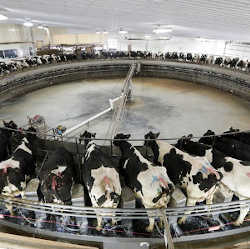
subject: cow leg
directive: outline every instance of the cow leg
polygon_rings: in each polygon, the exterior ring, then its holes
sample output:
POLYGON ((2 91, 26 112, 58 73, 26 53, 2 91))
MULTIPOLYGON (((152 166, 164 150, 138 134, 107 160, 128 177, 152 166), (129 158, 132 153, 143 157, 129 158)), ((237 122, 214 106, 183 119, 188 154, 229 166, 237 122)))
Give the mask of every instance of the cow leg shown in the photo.
POLYGON ((102 229, 101 222, 102 224, 102 216, 98 214, 96 214, 97 216, 97 224, 96 229, 97 231, 101 231, 102 229))
POLYGON ((13 208, 14 207, 10 204, 6 204, 6 207, 12 217, 14 215, 13 208))
POLYGON ((147 211, 147 212, 149 219, 149 224, 146 228, 147 233, 148 232, 152 232, 154 228, 155 219, 153 217, 152 219, 153 213, 152 211, 147 211))
MULTIPOLYGON (((189 198, 187 200, 187 206, 195 206, 197 201, 195 199, 189 198)), ((184 224, 186 221, 187 217, 185 214, 183 217, 178 220, 178 224, 184 224)), ((184 213, 187 214, 191 213, 191 211, 187 211, 187 212, 184 213)))
POLYGON ((213 202, 214 192, 209 196, 208 197, 206 200, 206 205, 210 205, 214 203, 213 202))
MULTIPOLYGON (((112 218, 112 226, 118 225, 117 224, 117 220, 114 218, 112 218)), ((113 215, 112 214, 112 216, 113 216, 113 215)), ((115 216, 115 215, 114 214, 114 216, 115 216)))
MULTIPOLYGON (((235 226, 239 226, 243 223, 246 216, 249 211, 249 207, 247 206, 242 206, 244 205, 243 203, 240 209, 240 214, 236 221, 233 222, 234 227, 235 226)), ((246 198, 238 196, 239 198, 239 200, 245 200, 246 198)))

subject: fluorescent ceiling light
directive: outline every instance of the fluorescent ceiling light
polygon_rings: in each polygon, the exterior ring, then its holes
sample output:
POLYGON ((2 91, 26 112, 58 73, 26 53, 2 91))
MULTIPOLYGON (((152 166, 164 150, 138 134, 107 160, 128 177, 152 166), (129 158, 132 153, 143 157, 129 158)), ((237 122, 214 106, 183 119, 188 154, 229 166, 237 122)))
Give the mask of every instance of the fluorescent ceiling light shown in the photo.
POLYGON ((103 31, 103 34, 108 34, 110 32, 106 31, 103 31))
POLYGON ((151 37, 151 35, 146 35, 144 36, 146 39, 150 39, 151 37))
POLYGON ((153 30, 154 33, 159 34, 165 33, 172 32, 172 29, 170 28, 157 28, 153 30))
POLYGON ((199 38, 196 38, 196 40, 204 42, 205 41, 207 41, 207 39, 201 37, 197 37, 199 38))
POLYGON ((44 29, 46 28, 41 25, 40 25, 36 28, 40 29, 44 29))
POLYGON ((129 32, 124 30, 119 30, 119 34, 127 34, 129 32))
POLYGON ((8 18, 8 17, 1 14, 0 15, 0 20, 7 20, 8 18))
POLYGON ((96 34, 100 34, 100 31, 96 31, 96 34))
POLYGON ((26 21, 28 22, 24 22, 23 25, 27 27, 32 27, 34 24, 32 22, 26 21))
POLYGON ((168 37, 159 37, 159 39, 167 40, 171 39, 168 37))

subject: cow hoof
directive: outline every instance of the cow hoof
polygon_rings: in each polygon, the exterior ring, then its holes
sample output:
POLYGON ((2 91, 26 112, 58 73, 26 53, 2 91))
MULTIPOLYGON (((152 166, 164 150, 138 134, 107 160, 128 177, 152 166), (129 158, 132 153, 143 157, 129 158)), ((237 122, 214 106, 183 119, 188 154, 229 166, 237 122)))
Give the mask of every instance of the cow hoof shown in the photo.
POLYGON ((117 221, 112 221, 111 225, 112 223, 112 226, 116 226, 117 225, 117 221))
POLYGON ((149 226, 147 226, 146 229, 147 232, 150 233, 153 231, 153 228, 149 226))
POLYGON ((100 226, 96 226, 96 230, 100 232, 102 229, 102 227, 100 226))

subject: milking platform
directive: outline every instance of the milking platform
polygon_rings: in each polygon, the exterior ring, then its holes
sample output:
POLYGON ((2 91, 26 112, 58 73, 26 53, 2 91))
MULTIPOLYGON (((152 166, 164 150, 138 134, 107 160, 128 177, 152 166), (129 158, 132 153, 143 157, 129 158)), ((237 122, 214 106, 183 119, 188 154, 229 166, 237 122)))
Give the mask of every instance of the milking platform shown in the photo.
MULTIPOLYGON (((84 192, 80 187, 73 196, 73 206, 53 204, 46 204, 37 202, 35 183, 27 190, 25 199, 18 199, 4 196, 0 196, 0 224, 27 233, 44 237, 59 239, 82 243, 94 243, 110 249, 115 248, 127 249, 134 248, 149 248, 153 245, 162 244, 171 244, 171 238, 176 243, 192 241, 199 241, 225 237, 250 231, 250 218, 246 217, 244 223, 239 227, 234 227, 233 222, 238 215, 241 208, 250 207, 250 200, 231 202, 219 193, 215 197, 214 204, 210 205, 199 205, 192 207, 186 207, 186 197, 180 189, 176 188, 167 209, 144 209, 138 208, 135 200, 132 196, 128 189, 123 189, 121 207, 117 209, 111 209, 84 207, 84 192), (157 223, 153 233, 147 233, 145 229, 148 221, 148 212, 158 221, 161 217, 164 221, 164 226, 162 227, 157 223), (103 228, 100 232, 96 231, 96 213, 101 214, 105 221, 103 228), (118 220, 118 225, 112 227, 109 221, 113 214, 118 220), (178 218, 182 217, 186 214, 187 218, 185 225, 178 225, 178 218), (14 215, 9 214, 6 207, 11 205, 14 209, 14 215), (47 220, 47 214, 53 214, 54 220, 47 220), (73 224, 71 217, 75 217, 75 221, 73 224)), ((74 160, 78 164, 80 170, 80 160, 84 151, 84 146, 79 143, 79 137, 70 137, 69 135, 78 130, 109 111, 113 111, 113 117, 105 139, 98 139, 102 143, 110 143, 111 146, 102 146, 103 150, 114 156, 118 154, 112 146, 112 140, 118 129, 120 122, 123 118, 125 105, 132 92, 131 79, 134 73, 140 71, 140 64, 133 64, 130 68, 122 89, 122 94, 118 97, 110 100, 110 107, 87 120, 68 129, 59 136, 41 133, 40 162, 42 165, 51 151, 62 145, 74 155, 74 160)), ((43 122, 42 127, 47 131, 51 130, 43 122)), ((139 147, 139 150, 147 154, 146 148, 139 147)))

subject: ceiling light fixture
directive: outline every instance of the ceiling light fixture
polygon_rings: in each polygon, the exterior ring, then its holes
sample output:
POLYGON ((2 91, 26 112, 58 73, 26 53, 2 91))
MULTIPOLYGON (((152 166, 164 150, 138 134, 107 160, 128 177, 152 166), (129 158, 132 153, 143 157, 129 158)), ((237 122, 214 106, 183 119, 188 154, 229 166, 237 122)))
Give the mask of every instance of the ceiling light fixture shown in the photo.
POLYGON ((122 27, 119 31, 119 34, 127 34, 129 32, 125 30, 123 30, 122 27))
POLYGON ((45 27, 41 25, 40 25, 36 28, 41 29, 45 29, 45 27))
POLYGON ((151 37, 151 35, 144 35, 145 39, 150 39, 151 37))
POLYGON ((31 27, 35 24, 31 23, 33 22, 27 21, 22 24, 27 27, 31 27))
POLYGON ((110 32, 106 31, 101 32, 104 34, 108 34, 110 32))
POLYGON ((153 32, 157 34, 161 34, 165 33, 172 32, 172 29, 170 28, 159 28, 161 27, 154 29, 153 32))
POLYGON ((204 42, 208 40, 202 37, 198 37, 198 38, 195 39, 199 41, 201 42, 204 42))
POLYGON ((96 31, 96 34, 100 34, 100 31, 96 31))
POLYGON ((7 16, 0 14, 0 20, 7 20, 9 18, 7 16))

